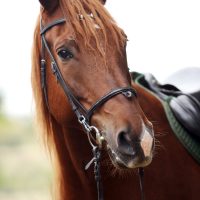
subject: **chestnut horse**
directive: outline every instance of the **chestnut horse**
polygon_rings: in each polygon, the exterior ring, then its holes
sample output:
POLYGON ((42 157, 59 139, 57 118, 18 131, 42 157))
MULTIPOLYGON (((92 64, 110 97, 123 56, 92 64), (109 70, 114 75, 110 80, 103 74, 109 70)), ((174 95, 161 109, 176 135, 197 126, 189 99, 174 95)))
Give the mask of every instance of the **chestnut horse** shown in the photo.
POLYGON ((40 16, 35 29, 33 52, 32 81, 33 91, 36 104, 37 116, 45 138, 53 158, 57 176, 56 183, 57 190, 55 199, 66 200, 78 200, 82 199, 93 200, 97 199, 97 190, 92 168, 85 170, 85 166, 92 158, 91 145, 100 148, 103 155, 100 161, 101 165, 101 181, 104 191, 104 200, 140 199, 140 189, 136 169, 145 167, 144 192, 147 199, 152 200, 194 200, 199 199, 200 183, 200 167, 186 151, 175 137, 169 125, 160 101, 132 81, 128 70, 125 50, 126 44, 126 35, 118 26, 103 6, 106 1, 94 0, 40 0, 41 6, 40 16), (96 132, 97 145, 91 137, 96 132), (151 124, 154 123, 154 132, 151 124))

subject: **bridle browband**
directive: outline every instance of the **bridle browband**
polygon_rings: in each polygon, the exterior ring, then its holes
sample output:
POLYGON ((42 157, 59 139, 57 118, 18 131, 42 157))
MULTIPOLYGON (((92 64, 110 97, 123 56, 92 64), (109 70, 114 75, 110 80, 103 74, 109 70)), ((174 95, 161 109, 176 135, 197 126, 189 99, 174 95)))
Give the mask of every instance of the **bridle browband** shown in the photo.
POLYGON ((85 170, 89 168, 92 163, 94 163, 94 169, 95 179, 97 184, 98 200, 103 200, 103 193, 100 178, 100 160, 101 154, 100 150, 103 137, 99 131, 95 126, 90 125, 91 121, 91 118, 95 111, 99 108, 106 102, 117 95, 122 94, 128 98, 132 98, 133 96, 137 96, 136 92, 131 86, 118 88, 113 89, 94 103, 89 110, 84 107, 74 95, 71 89, 67 83, 66 83, 56 62, 45 38, 45 33, 54 26, 62 24, 66 22, 66 19, 62 18, 54 21, 43 28, 42 17, 40 23, 41 47, 41 69, 40 67, 41 73, 41 84, 43 92, 47 107, 49 109, 46 80, 46 69, 45 50, 47 51, 49 56, 51 60, 51 70, 53 74, 56 78, 58 83, 60 84, 64 92, 67 97, 72 108, 79 122, 83 127, 88 137, 89 142, 93 149, 93 157, 91 161, 86 165, 85 170), (92 142, 91 137, 92 132, 96 134, 96 139, 97 145, 92 142))

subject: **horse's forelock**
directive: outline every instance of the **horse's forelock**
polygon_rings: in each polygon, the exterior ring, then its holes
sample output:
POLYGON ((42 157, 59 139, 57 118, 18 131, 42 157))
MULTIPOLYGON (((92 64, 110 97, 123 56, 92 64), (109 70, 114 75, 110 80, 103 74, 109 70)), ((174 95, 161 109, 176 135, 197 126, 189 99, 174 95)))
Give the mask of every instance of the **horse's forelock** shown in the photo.
POLYGON ((108 42, 108 35, 113 39, 116 46, 119 51, 120 52, 126 38, 123 32, 117 25, 113 18, 110 15, 106 9, 99 0, 60 0, 60 5, 62 9, 64 14, 66 15, 66 19, 70 22, 73 28, 76 35, 80 35, 84 42, 87 47, 89 47, 96 52, 98 52, 102 55, 104 55, 106 50, 106 45, 108 42), (94 39, 96 46, 97 47, 93 48, 91 42, 91 38, 95 38, 94 39), (94 20, 91 20, 90 14, 92 14, 94 20), (95 25, 95 24, 99 26, 98 32, 95 25), (103 41, 102 39, 103 36, 103 41))

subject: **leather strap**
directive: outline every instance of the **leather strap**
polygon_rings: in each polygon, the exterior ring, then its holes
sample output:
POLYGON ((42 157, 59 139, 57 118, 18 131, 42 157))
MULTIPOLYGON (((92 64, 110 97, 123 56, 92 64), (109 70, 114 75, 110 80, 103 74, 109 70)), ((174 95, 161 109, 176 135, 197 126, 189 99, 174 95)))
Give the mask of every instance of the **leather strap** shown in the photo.
POLYGON ((52 72, 63 89, 72 107, 72 108, 76 115, 79 121, 83 115, 89 125, 90 123, 91 118, 95 111, 97 109, 101 106, 107 101, 113 97, 119 94, 122 94, 128 98, 132 97, 134 95, 136 98, 136 91, 132 88, 130 86, 128 87, 117 88, 112 90, 107 94, 99 99, 96 103, 94 103, 92 107, 88 110, 80 103, 74 95, 71 89, 65 81, 55 60, 52 54, 45 38, 45 34, 48 30, 57 25, 64 23, 66 20, 62 18, 55 21, 49 24, 45 27, 43 29, 42 23, 42 19, 41 22, 41 32, 40 30, 42 46, 41 73, 42 87, 43 88, 45 99, 48 107, 48 100, 46 86, 46 67, 45 62, 46 64, 44 50, 46 49, 50 57, 51 61, 51 68, 52 72))
MULTIPOLYGON (((65 18, 61 18, 61 19, 56 20, 53 22, 47 25, 43 28, 40 30, 40 35, 44 35, 47 31, 56 25, 62 24, 62 23, 66 22, 66 19, 65 18)), ((42 21, 40 24, 42 25, 42 21)))
POLYGON ((86 118, 89 123, 90 123, 91 118, 95 111, 96 110, 101 106, 107 101, 113 97, 119 94, 123 94, 125 96, 129 98, 133 95, 136 97, 137 95, 136 91, 132 88, 130 87, 124 87, 120 88, 117 88, 111 91, 104 96, 100 98, 97 102, 93 104, 89 110, 87 112, 86 118), (130 94, 126 93, 129 92, 130 92, 130 94))

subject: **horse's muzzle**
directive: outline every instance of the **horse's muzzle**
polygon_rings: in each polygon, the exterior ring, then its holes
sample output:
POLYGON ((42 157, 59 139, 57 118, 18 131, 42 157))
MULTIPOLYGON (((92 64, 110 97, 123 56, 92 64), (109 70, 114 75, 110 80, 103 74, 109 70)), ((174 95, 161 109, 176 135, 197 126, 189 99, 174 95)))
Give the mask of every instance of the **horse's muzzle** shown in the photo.
POLYGON ((150 164, 152 160, 154 147, 154 139, 153 132, 152 128, 148 128, 144 125, 143 125, 141 134, 138 135, 140 136, 134 137, 130 137, 134 134, 129 132, 131 131, 127 129, 119 132, 116 136, 117 138, 116 142, 116 146, 114 145, 110 146, 108 143, 108 152, 111 159, 111 160, 116 167, 121 168, 133 168, 144 167, 150 164))

